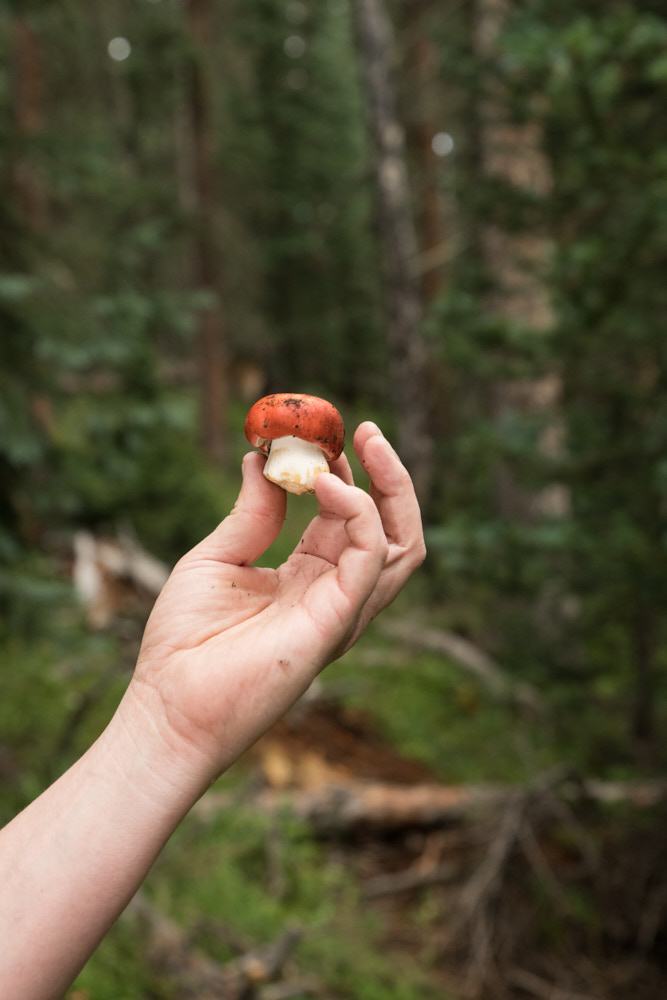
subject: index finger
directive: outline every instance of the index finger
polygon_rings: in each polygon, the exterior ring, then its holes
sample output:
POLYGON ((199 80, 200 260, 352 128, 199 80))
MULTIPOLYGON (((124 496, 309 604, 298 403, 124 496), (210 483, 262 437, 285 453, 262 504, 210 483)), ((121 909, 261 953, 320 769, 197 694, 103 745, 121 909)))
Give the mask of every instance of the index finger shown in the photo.
POLYGON ((374 423, 366 421, 360 425, 354 437, 354 447, 360 462, 371 479, 370 492, 378 508, 388 541, 404 549, 413 547, 421 552, 419 562, 423 557, 423 535, 420 509, 410 476, 393 447, 374 423))
POLYGON ((242 464, 242 486, 237 500, 231 513, 204 539, 192 550, 188 557, 195 556, 240 566, 250 565, 265 552, 279 534, 286 515, 286 493, 263 476, 264 458, 257 451, 246 454, 242 464))

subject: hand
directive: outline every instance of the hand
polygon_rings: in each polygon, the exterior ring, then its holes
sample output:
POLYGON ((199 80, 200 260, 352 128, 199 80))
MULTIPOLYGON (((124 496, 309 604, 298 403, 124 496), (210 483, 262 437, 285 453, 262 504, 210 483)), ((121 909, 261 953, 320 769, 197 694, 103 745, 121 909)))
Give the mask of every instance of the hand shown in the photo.
POLYGON ((264 457, 253 452, 244 458, 242 490, 232 513, 177 564, 150 617, 129 697, 151 713, 151 723, 170 746, 203 764, 208 782, 233 761, 303 693, 321 669, 352 645, 375 615, 391 602, 425 555, 420 515, 411 481, 393 449, 373 423, 363 423, 355 433, 354 450, 371 479, 370 495, 354 486, 349 463, 344 456, 332 465, 333 475, 321 475, 315 483, 319 509, 290 558, 276 570, 252 565, 277 537, 285 517, 286 493, 262 477, 264 457))
POLYGON ((177 564, 149 619, 135 675, 117 712, 87 752, 0 832, 0 994, 48 1000, 62 994, 145 877, 163 845, 207 785, 295 701, 321 669, 356 640, 373 616, 392 600, 424 555, 419 511, 408 474, 377 428, 366 422, 357 431, 353 446, 371 478, 370 496, 354 486, 347 459, 338 459, 331 475, 320 475, 315 486, 320 508, 288 562, 276 570, 251 566, 279 533, 285 514, 285 493, 262 477, 263 459, 258 453, 245 456, 243 486, 233 513, 177 564), (34 962, 34 941, 39 940, 39 961, 34 962))

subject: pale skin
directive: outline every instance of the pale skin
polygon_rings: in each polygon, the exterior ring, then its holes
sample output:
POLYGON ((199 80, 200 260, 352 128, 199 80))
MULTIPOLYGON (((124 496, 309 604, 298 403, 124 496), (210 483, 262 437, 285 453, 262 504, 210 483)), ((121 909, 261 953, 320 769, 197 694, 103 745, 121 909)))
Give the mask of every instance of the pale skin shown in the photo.
POLYGON ((244 458, 242 490, 232 513, 176 565, 149 618, 134 676, 113 718, 97 740, 75 765, 0 832, 0 996, 5 1000, 59 1000, 140 885, 168 838, 209 785, 295 702, 322 669, 354 644, 373 617, 393 600, 425 556, 420 513, 409 476, 377 426, 366 421, 356 430, 354 448, 371 481, 369 494, 354 486, 348 461, 344 456, 315 481, 319 510, 291 557, 276 570, 252 566, 277 536, 285 518, 286 494, 262 476, 264 457, 254 452, 244 458))

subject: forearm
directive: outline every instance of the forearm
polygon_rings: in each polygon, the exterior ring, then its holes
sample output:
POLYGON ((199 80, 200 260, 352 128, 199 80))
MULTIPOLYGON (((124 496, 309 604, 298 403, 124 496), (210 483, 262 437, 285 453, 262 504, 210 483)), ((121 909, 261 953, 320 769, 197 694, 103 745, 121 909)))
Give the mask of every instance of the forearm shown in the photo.
POLYGON ((61 997, 142 882, 161 848, 202 790, 199 783, 157 739, 139 737, 121 709, 100 738, 72 768, 0 832, 0 883, 3 887, 0 915, 0 996, 5 1000, 56 1000, 61 997))
POLYGON ((206 787, 300 696, 320 670, 359 636, 368 622, 393 599, 424 553, 419 510, 407 473, 375 425, 364 424, 355 435, 355 450, 372 481, 372 497, 353 487, 349 465, 338 459, 340 476, 320 475, 315 486, 320 508, 291 557, 275 571, 252 565, 277 537, 284 515, 284 493, 264 479, 258 454, 244 460, 244 483, 233 512, 179 563, 162 592, 147 627, 137 670, 119 710, 99 740, 67 773, 0 833, 0 997, 4 1000, 58 1000, 141 883, 167 839, 206 787))

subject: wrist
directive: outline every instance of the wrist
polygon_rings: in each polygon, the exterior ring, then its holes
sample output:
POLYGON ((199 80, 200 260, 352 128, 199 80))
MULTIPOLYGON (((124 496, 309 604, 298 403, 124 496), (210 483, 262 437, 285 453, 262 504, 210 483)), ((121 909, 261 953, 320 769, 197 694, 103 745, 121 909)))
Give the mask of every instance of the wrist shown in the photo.
POLYGON ((149 685, 132 681, 100 740, 102 747, 111 755, 114 766, 135 791, 150 801, 159 810, 179 821, 206 789, 216 775, 210 774, 209 760, 196 745, 175 733, 168 723, 159 694, 149 685))
POLYGON ((91 953, 134 894, 172 833, 201 792, 201 770, 161 736, 159 726, 133 690, 129 691, 104 731, 81 758, 1 831, 0 874, 7 906, 0 908, 0 991, 4 997, 17 984, 12 996, 61 997, 91 953), (31 961, 32 941, 40 941, 40 962, 31 961))

